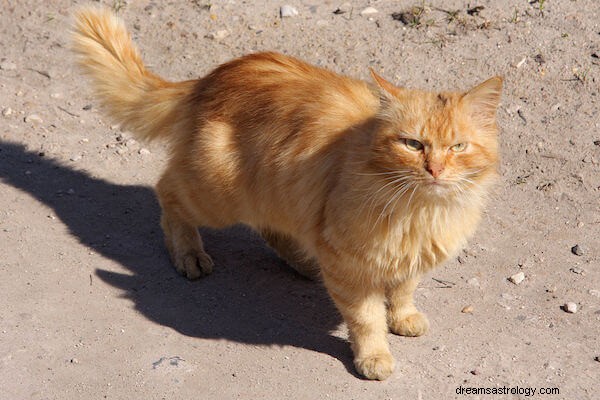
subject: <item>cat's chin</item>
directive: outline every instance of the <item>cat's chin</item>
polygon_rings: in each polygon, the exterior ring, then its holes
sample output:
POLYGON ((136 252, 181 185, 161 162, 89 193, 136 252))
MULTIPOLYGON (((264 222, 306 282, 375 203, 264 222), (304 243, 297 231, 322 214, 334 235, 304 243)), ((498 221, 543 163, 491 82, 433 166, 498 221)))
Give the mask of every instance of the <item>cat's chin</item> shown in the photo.
POLYGON ((452 185, 448 183, 441 181, 437 180, 435 181, 433 180, 425 184, 423 189, 430 195, 433 196, 445 197, 454 192, 452 185))

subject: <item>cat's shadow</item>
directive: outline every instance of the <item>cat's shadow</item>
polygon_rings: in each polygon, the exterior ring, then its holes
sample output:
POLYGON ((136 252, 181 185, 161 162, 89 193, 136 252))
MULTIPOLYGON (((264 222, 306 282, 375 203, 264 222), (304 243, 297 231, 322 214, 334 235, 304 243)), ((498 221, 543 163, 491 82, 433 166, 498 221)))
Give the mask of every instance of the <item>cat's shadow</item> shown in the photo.
POLYGON ((354 374, 351 351, 346 341, 330 334, 339 326, 341 319, 321 285, 304 279, 293 272, 251 231, 239 226, 223 231, 206 230, 202 232, 206 248, 215 261, 215 273, 199 281, 191 282, 176 274, 170 263, 162 242, 162 235, 158 222, 160 211, 151 187, 115 184, 76 170, 26 149, 23 145, 0 140, 0 180, 32 196, 50 208, 80 242, 90 249, 90 272, 105 282, 123 291, 123 296, 131 300, 139 312, 149 319, 188 336, 209 339, 222 339, 257 345, 289 345, 324 353, 340 360, 348 370, 354 374), (114 260, 127 269, 129 273, 120 273, 99 269, 92 270, 95 253, 114 260))

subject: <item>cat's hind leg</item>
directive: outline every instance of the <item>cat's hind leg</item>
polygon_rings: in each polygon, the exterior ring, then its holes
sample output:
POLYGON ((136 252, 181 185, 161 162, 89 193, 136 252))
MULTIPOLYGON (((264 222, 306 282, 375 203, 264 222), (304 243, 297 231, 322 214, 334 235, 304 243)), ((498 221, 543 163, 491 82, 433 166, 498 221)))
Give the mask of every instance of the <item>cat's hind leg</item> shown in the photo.
POLYGON ((163 230, 166 246, 170 254, 173 265, 180 274, 192 280, 205 276, 212 272, 214 264, 210 256, 205 252, 201 238, 197 229, 197 214, 189 211, 179 197, 176 185, 166 172, 157 185, 156 190, 162 211, 161 220, 161 226, 163 230))
POLYGON ((391 331, 396 334, 404 336, 412 336, 410 337, 420 336, 426 333, 429 327, 429 323, 427 317, 422 313, 417 310, 413 302, 413 294, 419 282, 419 277, 413 277, 393 286, 389 286, 386 292, 388 304, 388 324, 391 331))
POLYGON ((319 263, 314 259, 308 258, 302 250, 296 240, 287 235, 283 234, 267 229, 261 229, 260 234, 270 247, 274 249, 281 258, 287 262, 289 266, 305 277, 312 280, 317 280, 319 277, 319 263))

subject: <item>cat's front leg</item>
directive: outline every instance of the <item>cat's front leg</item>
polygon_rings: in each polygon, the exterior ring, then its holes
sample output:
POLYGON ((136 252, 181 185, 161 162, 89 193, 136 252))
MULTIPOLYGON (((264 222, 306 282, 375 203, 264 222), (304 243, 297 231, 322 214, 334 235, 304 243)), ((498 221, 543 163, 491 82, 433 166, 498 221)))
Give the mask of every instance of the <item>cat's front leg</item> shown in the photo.
POLYGON ((417 310, 413 302, 413 294, 419 282, 420 277, 412 277, 398 284, 388 286, 387 290, 388 310, 388 323, 391 331, 396 334, 404 336, 420 336, 427 332, 429 325, 427 317, 422 313, 417 310))
POLYGON ((388 331, 386 320, 385 293, 384 289, 377 288, 365 282, 358 276, 350 276, 347 270, 338 269, 334 267, 322 268, 322 274, 325 285, 348 326, 352 348, 354 355, 354 365, 359 373, 369 379, 383 380, 389 377, 394 369, 395 362, 390 352, 386 336, 388 331))

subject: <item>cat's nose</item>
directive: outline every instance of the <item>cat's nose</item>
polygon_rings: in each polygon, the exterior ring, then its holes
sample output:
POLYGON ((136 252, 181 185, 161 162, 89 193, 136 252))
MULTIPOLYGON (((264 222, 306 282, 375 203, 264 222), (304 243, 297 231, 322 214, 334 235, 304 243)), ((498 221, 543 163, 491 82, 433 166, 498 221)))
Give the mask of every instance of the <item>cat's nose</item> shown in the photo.
POLYGON ((427 171, 435 178, 437 179, 442 173, 444 171, 445 167, 443 164, 439 163, 428 163, 426 167, 427 171))

